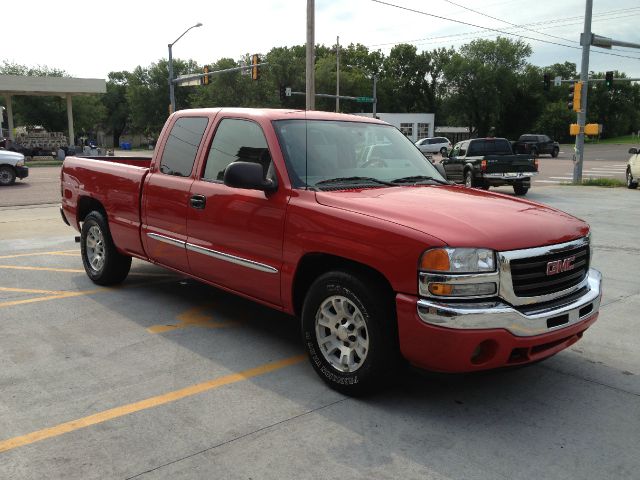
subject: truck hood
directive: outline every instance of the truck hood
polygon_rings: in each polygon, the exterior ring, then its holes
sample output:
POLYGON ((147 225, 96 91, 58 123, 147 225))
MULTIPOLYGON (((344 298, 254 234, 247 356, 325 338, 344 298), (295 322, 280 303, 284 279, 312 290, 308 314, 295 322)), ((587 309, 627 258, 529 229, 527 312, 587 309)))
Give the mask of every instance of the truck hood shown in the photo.
POLYGON ((0 160, 15 165, 19 161, 24 161, 24 155, 20 153, 6 150, 0 150, 0 160))
POLYGON ((536 203, 515 198, 505 195, 457 186, 402 186, 397 187, 325 192, 316 192, 316 199, 320 204, 377 218, 410 228, 440 239, 450 246, 465 247, 490 248, 499 251, 504 251, 566 242, 587 235, 589 228, 586 223, 564 212, 536 203))

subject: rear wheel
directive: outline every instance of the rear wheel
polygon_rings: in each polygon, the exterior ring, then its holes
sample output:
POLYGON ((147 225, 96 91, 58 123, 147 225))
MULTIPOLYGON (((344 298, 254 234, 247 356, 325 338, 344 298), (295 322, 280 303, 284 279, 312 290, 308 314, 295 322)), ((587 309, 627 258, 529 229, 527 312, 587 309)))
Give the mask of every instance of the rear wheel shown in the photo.
POLYGON ((4 185, 6 186, 11 185, 15 183, 16 177, 16 173, 12 166, 5 165, 0 167, 0 185, 4 185))
POLYGON ((464 177, 464 182, 465 186, 470 188, 475 187, 477 186, 471 169, 467 169, 465 172, 464 177))
POLYGON ((552 151, 551 155, 553 158, 557 158, 559 154, 559 150, 556 146, 552 151))
POLYGON ((525 196, 529 189, 529 187, 527 187, 522 184, 515 184, 513 185, 514 191, 514 193, 519 196, 525 196))
POLYGON ((538 152, 536 148, 532 148, 530 152, 533 157, 536 158, 538 157, 538 152))
POLYGON ((107 221, 103 213, 94 211, 87 215, 83 223, 81 234, 81 255, 86 273, 93 282, 100 285, 111 285, 121 283, 128 275, 131 264, 131 257, 119 253, 112 240, 107 221))
POLYGON ((357 395, 366 393, 386 383, 397 366, 399 357, 397 342, 395 310, 389 294, 370 277, 346 271, 333 271, 321 275, 311 286, 305 299, 302 312, 302 323, 303 339, 315 371, 330 387, 347 395, 357 395))
POLYGON ((626 175, 626 180, 627 188, 632 189, 636 189, 638 186, 638 182, 637 180, 633 178, 630 168, 627 168, 626 175))

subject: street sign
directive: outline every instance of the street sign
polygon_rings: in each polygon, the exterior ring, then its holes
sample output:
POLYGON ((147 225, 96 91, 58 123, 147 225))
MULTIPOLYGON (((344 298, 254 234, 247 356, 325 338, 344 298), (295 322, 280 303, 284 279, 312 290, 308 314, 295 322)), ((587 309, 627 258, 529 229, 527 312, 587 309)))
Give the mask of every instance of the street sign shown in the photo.
POLYGON ((201 78, 189 78, 194 76, 192 75, 194 74, 188 74, 186 75, 182 75, 178 76, 175 80, 176 85, 179 86, 183 87, 188 86, 200 86, 201 84, 201 78), (183 79, 188 79, 186 80, 183 79))
POLYGON ((372 103, 373 101, 373 97, 357 97, 356 100, 356 102, 361 103, 372 103))
POLYGON ((292 91, 291 87, 286 87, 285 90, 285 95, 286 97, 290 97, 292 95, 292 91))
POLYGON ((556 76, 554 79, 554 86, 558 87, 561 86, 562 82, 562 77, 560 76, 556 76))

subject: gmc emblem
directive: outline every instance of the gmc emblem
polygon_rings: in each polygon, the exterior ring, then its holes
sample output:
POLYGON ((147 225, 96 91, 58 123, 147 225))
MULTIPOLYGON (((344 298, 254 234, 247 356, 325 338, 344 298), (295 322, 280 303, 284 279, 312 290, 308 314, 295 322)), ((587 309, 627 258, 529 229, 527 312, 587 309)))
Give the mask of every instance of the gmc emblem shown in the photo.
POLYGON ((550 276, 575 269, 574 260, 575 262, 575 256, 571 256, 561 260, 552 261, 547 263, 546 270, 546 275, 550 276))

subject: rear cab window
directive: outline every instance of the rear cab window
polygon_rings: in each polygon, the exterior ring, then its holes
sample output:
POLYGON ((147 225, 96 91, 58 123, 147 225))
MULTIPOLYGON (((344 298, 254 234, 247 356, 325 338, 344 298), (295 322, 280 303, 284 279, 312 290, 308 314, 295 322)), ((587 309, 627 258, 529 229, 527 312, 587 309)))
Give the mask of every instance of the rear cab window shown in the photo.
POLYGON ((198 149, 204 135, 205 130, 208 124, 208 117, 182 117, 177 119, 172 127, 167 140, 164 146, 160 163, 160 172, 169 175, 184 177, 189 177, 192 171, 198 149))

